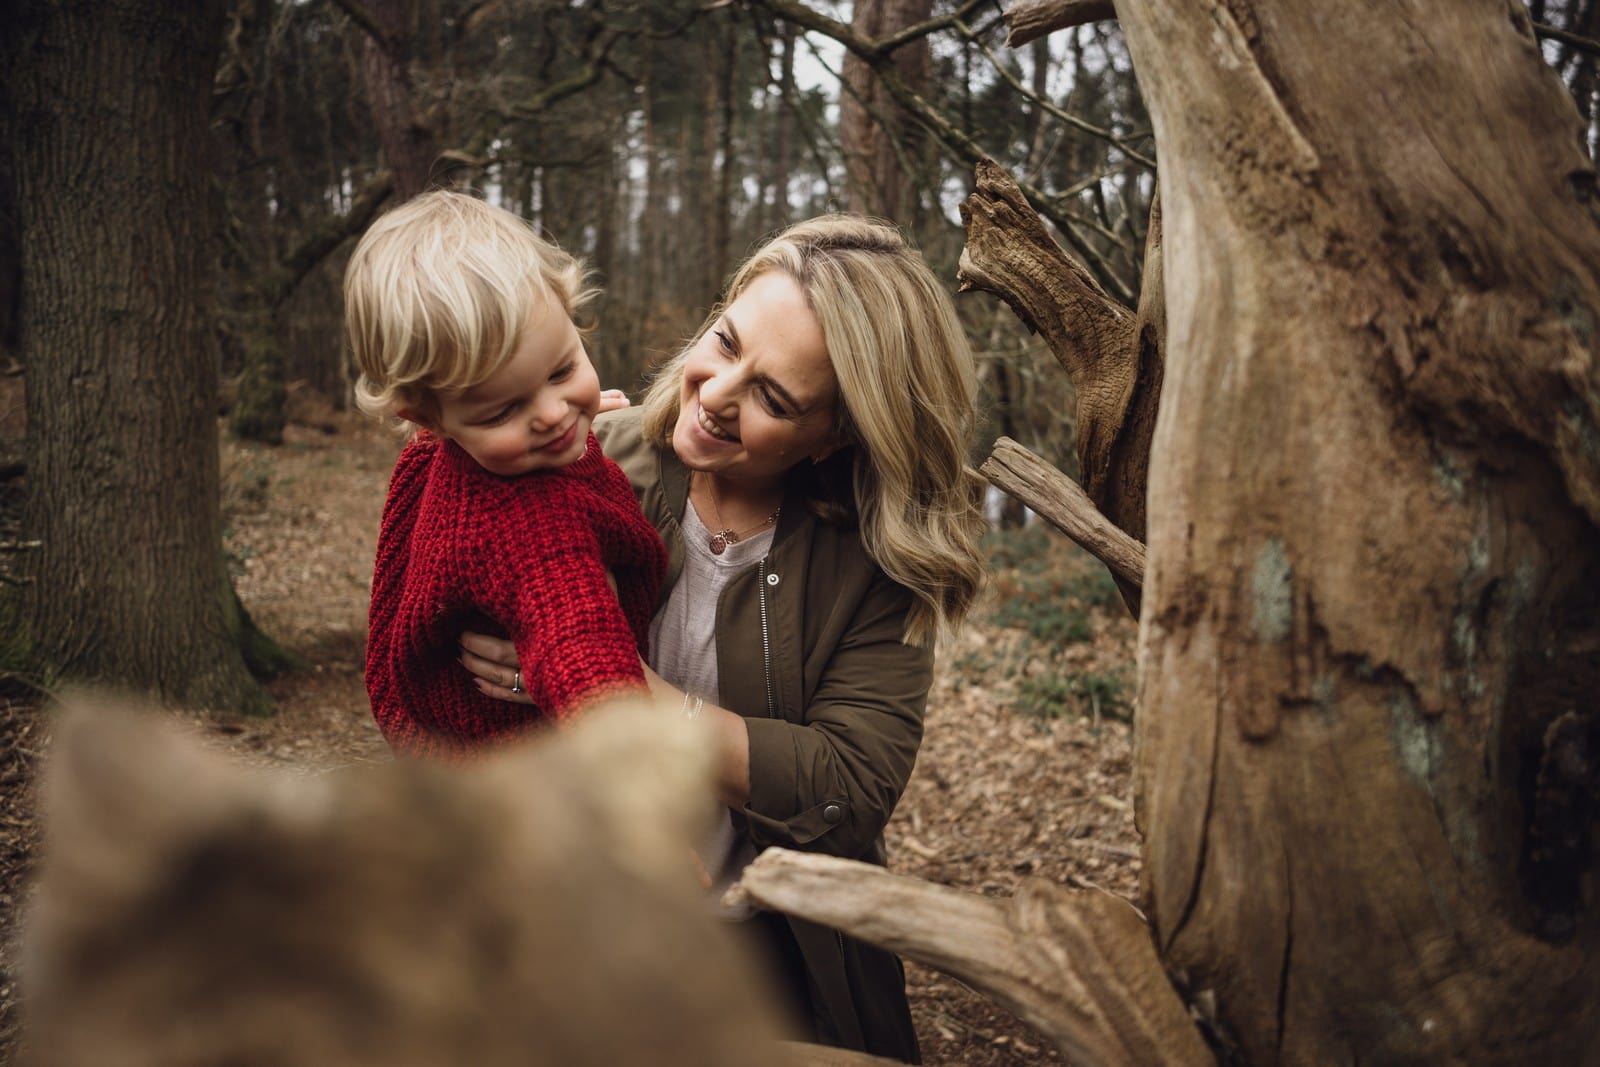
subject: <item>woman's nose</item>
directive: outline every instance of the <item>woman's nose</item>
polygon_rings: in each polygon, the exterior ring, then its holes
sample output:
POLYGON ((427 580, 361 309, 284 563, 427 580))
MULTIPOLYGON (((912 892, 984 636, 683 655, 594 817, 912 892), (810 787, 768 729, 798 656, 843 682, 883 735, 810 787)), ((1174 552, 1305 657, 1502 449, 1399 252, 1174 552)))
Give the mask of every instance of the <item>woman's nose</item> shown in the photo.
POLYGON ((730 410, 738 396, 739 387, 736 368, 729 368, 704 379, 700 385, 699 398, 702 407, 713 414, 724 413, 730 410))

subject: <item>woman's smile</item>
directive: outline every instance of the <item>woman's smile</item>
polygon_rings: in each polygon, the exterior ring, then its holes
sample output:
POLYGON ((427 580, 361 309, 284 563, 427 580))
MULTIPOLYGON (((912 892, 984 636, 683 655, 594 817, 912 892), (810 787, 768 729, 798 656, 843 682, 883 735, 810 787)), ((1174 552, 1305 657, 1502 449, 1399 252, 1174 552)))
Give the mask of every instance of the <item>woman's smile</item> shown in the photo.
POLYGON ((702 406, 697 405, 697 416, 700 427, 713 437, 723 441, 737 442, 739 437, 724 430, 707 414, 702 406))

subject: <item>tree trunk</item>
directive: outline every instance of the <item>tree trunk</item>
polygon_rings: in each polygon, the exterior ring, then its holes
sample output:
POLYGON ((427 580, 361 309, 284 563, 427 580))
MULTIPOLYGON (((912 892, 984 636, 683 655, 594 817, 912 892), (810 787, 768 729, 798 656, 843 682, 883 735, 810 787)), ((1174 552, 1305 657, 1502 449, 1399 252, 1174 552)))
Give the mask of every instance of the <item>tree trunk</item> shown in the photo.
POLYGON ((781 228, 788 224, 792 216, 789 195, 792 150, 791 145, 795 120, 795 92, 794 63, 796 43, 796 33, 792 24, 785 22, 780 25, 778 35, 783 50, 779 78, 779 90, 771 178, 773 185, 773 213, 770 221, 762 230, 781 228))
POLYGON ((437 151, 434 136, 417 114, 411 94, 409 4, 402 0, 368 0, 368 6, 381 37, 368 34, 362 43, 363 76, 375 128, 388 166, 394 177, 395 202, 404 202, 428 188, 437 151))
POLYGON ((263 710, 266 700, 247 672, 236 642, 239 621, 221 557, 216 420, 215 276, 208 202, 208 114, 224 6, 216 2, 175 9, 152 0, 27 4, 13 23, 10 45, 31 57, 17 69, 15 143, 24 264, 23 344, 27 352, 28 488, 24 521, 37 540, 29 607, 35 656, 57 676, 102 681, 148 690, 185 705, 263 710))
POLYGON ((1232 0, 1224 5, 1118 5, 1160 148, 1169 339, 1166 384, 1150 464, 1136 787, 1149 915, 1164 962, 1224 1047, 1247 1062, 1593 1062, 1600 1039, 1600 929, 1590 851, 1600 763, 1600 384, 1594 327, 1600 308, 1600 219, 1572 102, 1545 66, 1521 3, 1348 5, 1232 0))
MULTIPOLYGON (((14 161, 10 152, 0 152, 0 373, 8 373, 20 359, 20 312, 22 277, 20 235, 18 229, 18 215, 12 170, 14 161)), ((7 119, 10 109, 7 90, 0 87, 0 142, 13 143, 7 119)), ((10 75, 0 68, 0 78, 9 83, 10 75)))
MULTIPOLYGON (((848 52, 843 67, 844 90, 840 98, 840 141, 846 169, 849 209, 902 222, 915 222, 907 216, 917 206, 905 160, 921 158, 919 147, 925 139, 921 126, 903 113, 890 95, 879 88, 869 63, 848 52)), ((856 0, 852 28, 867 39, 880 39, 930 17, 933 0, 856 0)), ((931 73, 931 53, 926 37, 898 49, 893 65, 909 87, 923 93, 931 73)))

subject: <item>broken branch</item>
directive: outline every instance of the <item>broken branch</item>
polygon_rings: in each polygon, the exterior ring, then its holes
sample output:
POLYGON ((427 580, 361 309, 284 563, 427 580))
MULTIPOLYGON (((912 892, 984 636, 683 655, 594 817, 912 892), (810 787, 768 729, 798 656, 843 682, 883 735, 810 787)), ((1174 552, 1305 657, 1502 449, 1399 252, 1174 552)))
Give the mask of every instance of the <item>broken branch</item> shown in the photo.
POLYGON ((980 472, 995 485, 1039 514, 1105 564, 1116 576, 1137 589, 1142 588, 1145 559, 1144 545, 1121 530, 1101 513, 1078 484, 1057 469, 1010 438, 999 437, 990 456, 980 467, 980 472))
POLYGON ((1024 0, 1006 9, 1004 19, 1008 27, 1007 47, 1016 48, 1054 32, 1096 21, 1114 20, 1116 16, 1112 0, 1024 0))
POLYGON ((1206 1064, 1213 1060, 1160 964, 1146 922, 1128 902, 1102 891, 1065 889, 1040 879, 1028 879, 1009 903, 891 873, 871 864, 771 847, 747 868, 731 895, 833 927, 950 974, 997 1000, 1053 1041, 1070 1061, 1086 1064, 1206 1064))

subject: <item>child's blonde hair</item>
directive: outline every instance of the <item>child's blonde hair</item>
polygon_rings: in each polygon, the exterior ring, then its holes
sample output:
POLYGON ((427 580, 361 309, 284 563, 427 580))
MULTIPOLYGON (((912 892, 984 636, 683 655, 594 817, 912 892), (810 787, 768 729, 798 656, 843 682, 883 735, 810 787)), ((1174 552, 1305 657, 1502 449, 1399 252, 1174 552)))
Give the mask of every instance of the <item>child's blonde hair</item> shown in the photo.
POLYGON ((494 375, 517 348, 521 332, 534 312, 556 306, 575 321, 597 292, 587 287, 584 263, 537 234, 528 223, 512 213, 466 194, 440 190, 424 193, 380 217, 362 237, 350 259, 344 277, 345 319, 359 374, 355 391, 357 405, 368 414, 389 419, 404 407, 432 420, 439 417, 439 398, 457 395, 494 375))

